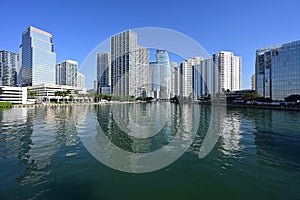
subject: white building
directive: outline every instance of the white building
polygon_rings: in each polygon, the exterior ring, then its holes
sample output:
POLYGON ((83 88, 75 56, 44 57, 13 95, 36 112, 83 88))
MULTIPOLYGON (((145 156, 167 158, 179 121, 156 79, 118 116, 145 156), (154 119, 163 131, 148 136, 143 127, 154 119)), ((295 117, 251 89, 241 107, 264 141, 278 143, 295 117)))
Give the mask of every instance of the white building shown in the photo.
POLYGON ((179 70, 178 66, 176 62, 170 62, 171 68, 171 97, 174 97, 176 94, 178 97, 179 93, 179 70))
POLYGON ((78 62, 76 61, 71 60, 67 60, 60 63, 56 64, 56 84, 59 85, 66 85, 76 87, 77 85, 77 80, 78 62))
POLYGON ((193 90, 193 66, 201 63, 202 57, 195 57, 185 61, 180 64, 180 88, 179 92, 180 96, 185 97, 192 97, 194 93, 193 90))
POLYGON ((80 88, 84 89, 85 87, 85 75, 81 73, 77 72, 77 87, 80 88))
POLYGON ((14 104, 26 104, 27 102, 27 88, 25 87, 17 87, 1 86, 0 102, 10 102, 14 104))
POLYGON ((112 94, 115 94, 125 96, 131 95, 136 96, 143 96, 146 91, 147 80, 149 72, 149 50, 144 48, 137 45, 137 33, 130 30, 126 31, 111 37, 111 90, 112 94))
POLYGON ((213 60, 215 64, 216 64, 219 71, 219 92, 229 89, 230 91, 239 90, 241 89, 241 76, 242 62, 242 58, 237 56, 234 56, 233 52, 222 51, 216 54, 213 54, 213 60))

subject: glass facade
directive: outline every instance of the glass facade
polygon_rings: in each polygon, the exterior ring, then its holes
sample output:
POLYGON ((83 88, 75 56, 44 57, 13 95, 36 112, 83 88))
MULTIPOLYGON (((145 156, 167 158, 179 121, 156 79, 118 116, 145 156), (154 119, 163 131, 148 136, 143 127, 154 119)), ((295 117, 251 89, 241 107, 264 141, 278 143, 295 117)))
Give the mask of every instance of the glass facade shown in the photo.
POLYGON ((55 75, 56 53, 54 52, 54 48, 52 40, 52 35, 46 32, 31 26, 23 32, 22 37, 22 60, 21 77, 23 86, 29 86, 42 84, 44 83, 55 84, 55 75))
POLYGON ((166 50, 157 50, 156 55, 155 53, 156 61, 157 63, 161 65, 160 72, 160 95, 159 95, 161 99, 169 99, 171 95, 171 67, 169 58, 168 54, 166 50))
POLYGON ((286 97, 293 94, 300 94, 300 41, 293 42, 271 47, 263 48, 256 51, 256 63, 255 84, 256 92, 262 96, 266 98, 270 98, 273 100, 282 100, 286 97))
MULTIPOLYGON (((111 60, 110 53, 106 52, 101 52, 97 53, 97 91, 100 93, 104 93, 104 91, 102 91, 102 88, 106 88, 110 86, 110 70, 111 60)), ((106 91, 105 91, 106 93, 108 92, 106 91)))
POLYGON ((8 51, 3 50, 1 51, 0 52, 0 86, 16 86, 17 82, 16 77, 17 79, 17 71, 16 73, 18 62, 18 54, 8 51))

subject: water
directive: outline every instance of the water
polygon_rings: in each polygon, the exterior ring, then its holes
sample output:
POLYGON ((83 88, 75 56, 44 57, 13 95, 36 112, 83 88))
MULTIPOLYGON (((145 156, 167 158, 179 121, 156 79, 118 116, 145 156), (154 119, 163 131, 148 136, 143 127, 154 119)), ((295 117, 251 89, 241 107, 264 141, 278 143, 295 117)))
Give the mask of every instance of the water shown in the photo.
POLYGON ((153 115, 148 118, 146 112, 155 104, 134 104, 87 106, 80 106, 25 108, 14 108, 0 111, 0 199, 157 199, 201 199, 214 198, 237 199, 296 199, 300 197, 300 113, 291 111, 262 110, 241 108, 235 109, 227 109, 223 124, 224 128, 211 152, 204 158, 199 159, 199 151, 209 128, 212 114, 211 107, 197 105, 191 106, 187 105, 179 107, 165 103, 161 103, 164 107, 165 115, 152 109, 153 115), (138 153, 151 152, 160 149, 174 140, 176 131, 181 130, 185 133, 191 132, 197 127, 197 134, 193 137, 187 137, 187 141, 192 141, 191 145, 180 158, 168 166, 157 171, 142 174, 121 172, 110 168, 98 161, 86 148, 83 141, 93 135, 95 128, 91 123, 98 121, 106 136, 116 145, 129 152, 138 153), (144 132, 149 138, 139 138, 139 132, 144 132), (139 123, 138 131, 130 131, 130 129, 136 129, 139 123), (150 130, 158 133, 153 136, 150 130), (131 119, 126 121, 117 119, 131 119), (123 131, 131 133, 126 135, 123 131), (150 123, 144 123, 146 119, 150 123))

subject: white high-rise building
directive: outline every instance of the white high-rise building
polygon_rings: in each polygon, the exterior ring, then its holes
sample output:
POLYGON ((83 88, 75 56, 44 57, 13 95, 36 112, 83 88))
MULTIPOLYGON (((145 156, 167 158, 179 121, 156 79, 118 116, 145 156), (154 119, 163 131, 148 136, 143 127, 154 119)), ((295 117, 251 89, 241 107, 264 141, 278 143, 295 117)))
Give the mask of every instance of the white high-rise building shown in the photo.
POLYGON ((178 96, 179 94, 179 70, 178 66, 176 62, 170 62, 171 68, 171 97, 178 96))
POLYGON ((202 57, 195 57, 185 61, 180 64, 180 90, 179 92, 180 96, 185 97, 192 97, 194 93, 193 90, 193 66, 201 63, 202 57))
POLYGON ((222 51, 216 54, 213 54, 213 60, 215 64, 216 64, 219 71, 219 84, 218 88, 219 92, 229 89, 230 91, 239 90, 241 89, 241 74, 242 62, 242 58, 237 56, 234 56, 233 52, 222 51))
POLYGON ((146 85, 148 85, 147 81, 149 72, 149 50, 144 48, 137 45, 137 34, 130 30, 126 31, 111 37, 111 93, 124 96, 132 95, 133 96, 145 96, 147 92, 146 85), (143 79, 147 77, 146 81, 143 79))
POLYGON ((85 87, 85 75, 81 73, 77 72, 77 87, 84 89, 85 87))
POLYGON ((77 79, 78 63, 79 62, 71 60, 67 60, 60 63, 56 64, 56 84, 59 85, 64 85, 76 87, 77 83, 77 79))

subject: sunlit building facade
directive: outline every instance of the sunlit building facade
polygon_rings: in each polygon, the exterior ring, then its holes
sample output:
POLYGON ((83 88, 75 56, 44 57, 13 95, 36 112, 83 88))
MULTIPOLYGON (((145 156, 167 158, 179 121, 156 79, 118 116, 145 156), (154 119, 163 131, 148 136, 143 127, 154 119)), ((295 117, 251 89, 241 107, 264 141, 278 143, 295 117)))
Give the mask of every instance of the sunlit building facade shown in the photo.
POLYGON ((282 100, 286 97, 293 94, 300 94, 300 41, 293 41, 295 42, 286 43, 281 45, 263 48, 256 51, 256 56, 255 79, 256 81, 255 86, 256 92, 260 95, 266 98, 269 98, 273 100, 282 100))
POLYGON ((56 84, 59 85, 64 85, 77 87, 77 80, 78 62, 76 61, 70 60, 66 60, 56 65, 56 84))
POLYGON ((49 33, 31 26, 22 33, 22 69, 21 67, 22 85, 25 86, 29 86, 47 83, 51 84, 55 84, 56 53, 54 51, 54 47, 52 39, 52 34, 49 33))

